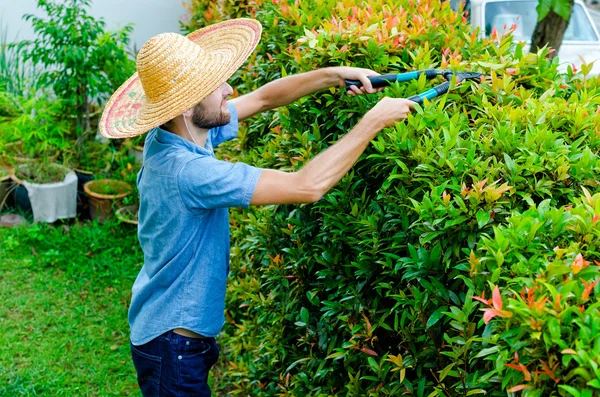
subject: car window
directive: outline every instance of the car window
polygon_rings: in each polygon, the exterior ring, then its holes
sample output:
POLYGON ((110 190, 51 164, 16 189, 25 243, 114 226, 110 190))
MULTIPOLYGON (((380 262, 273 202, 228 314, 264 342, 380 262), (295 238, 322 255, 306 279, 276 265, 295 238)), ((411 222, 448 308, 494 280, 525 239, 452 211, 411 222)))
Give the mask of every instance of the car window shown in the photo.
MULTIPOLYGON (((536 7, 539 1, 501 1, 499 2, 490 2, 485 5, 485 30, 486 36, 490 36, 494 26, 499 34, 509 31, 513 24, 517 24, 513 36, 518 40, 530 41, 537 21, 537 14, 536 7)), ((567 41, 597 41, 598 39, 589 20, 580 4, 575 4, 569 25, 562 40, 567 41)))
POLYGON ((452 10, 457 11, 458 11, 461 5, 461 3, 464 3, 464 0, 450 0, 450 6, 452 10))

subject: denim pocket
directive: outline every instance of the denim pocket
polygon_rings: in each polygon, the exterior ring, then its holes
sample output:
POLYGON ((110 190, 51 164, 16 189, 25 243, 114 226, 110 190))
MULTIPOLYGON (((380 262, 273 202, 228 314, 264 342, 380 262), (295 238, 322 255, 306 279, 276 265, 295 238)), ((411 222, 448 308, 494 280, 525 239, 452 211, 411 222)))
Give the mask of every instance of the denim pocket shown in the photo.
POLYGON ((140 350, 133 345, 131 345, 131 349, 133 362, 136 369, 138 383, 144 397, 158 397, 160 390, 160 380, 162 365, 162 361, 161 357, 148 354, 140 350))
POLYGON ((205 339, 198 339, 186 338, 185 356, 190 358, 205 355, 211 350, 211 344, 205 339))
POLYGON ((179 361, 180 365, 180 389, 183 395, 187 395, 197 397, 207 397, 211 395, 208 383, 208 375, 211 368, 216 362, 219 354, 219 350, 213 338, 199 339, 192 339, 186 338, 183 343, 185 347, 179 361))

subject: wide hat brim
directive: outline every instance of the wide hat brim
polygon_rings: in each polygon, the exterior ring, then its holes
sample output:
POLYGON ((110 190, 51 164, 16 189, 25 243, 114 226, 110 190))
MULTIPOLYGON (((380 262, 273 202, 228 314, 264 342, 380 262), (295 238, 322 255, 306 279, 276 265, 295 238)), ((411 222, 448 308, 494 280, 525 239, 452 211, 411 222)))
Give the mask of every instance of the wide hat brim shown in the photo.
POLYGON ((201 48, 206 56, 203 60, 205 67, 186 70, 184 83, 163 88, 168 91, 158 100, 149 100, 145 92, 137 72, 124 83, 111 97, 107 103, 100 121, 99 130, 105 138, 124 138, 138 136, 171 120, 197 104, 213 92, 224 83, 238 70, 251 54, 259 42, 262 28, 257 20, 240 18, 211 25, 193 32, 186 37, 201 48))

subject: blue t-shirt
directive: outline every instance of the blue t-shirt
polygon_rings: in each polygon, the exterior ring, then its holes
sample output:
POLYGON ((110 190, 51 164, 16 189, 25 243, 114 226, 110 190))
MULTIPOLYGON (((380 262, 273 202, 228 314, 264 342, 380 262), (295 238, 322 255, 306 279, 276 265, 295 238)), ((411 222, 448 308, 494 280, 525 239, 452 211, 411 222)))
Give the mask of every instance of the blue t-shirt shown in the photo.
POLYGON ((129 318, 133 345, 141 345, 174 328, 184 328, 208 337, 217 336, 224 323, 226 281, 229 271, 230 247, 228 207, 248 207, 262 169, 241 163, 232 163, 218 160, 213 151, 214 146, 236 137, 238 132, 237 110, 229 103, 231 118, 230 124, 210 130, 203 148, 173 133, 157 128, 149 132, 145 144, 143 166, 138 175, 137 181, 140 197, 138 236, 144 256, 144 264, 133 286, 129 318))

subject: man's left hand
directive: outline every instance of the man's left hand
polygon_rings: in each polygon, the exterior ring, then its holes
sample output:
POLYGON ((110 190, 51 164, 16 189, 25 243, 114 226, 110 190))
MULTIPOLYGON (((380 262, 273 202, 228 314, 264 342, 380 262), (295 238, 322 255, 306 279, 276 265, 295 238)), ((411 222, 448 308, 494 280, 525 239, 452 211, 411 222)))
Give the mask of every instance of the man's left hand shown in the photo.
POLYGON ((336 72, 340 81, 339 84, 341 87, 345 87, 345 80, 360 80, 363 85, 359 88, 353 85, 350 88, 347 93, 352 96, 379 92, 383 90, 383 88, 376 89, 372 87, 371 83, 367 76, 378 76, 379 73, 369 69, 350 67, 336 67, 336 72))

